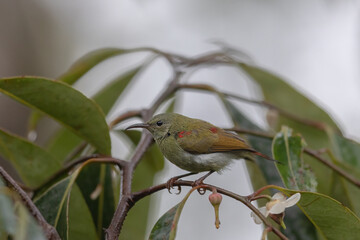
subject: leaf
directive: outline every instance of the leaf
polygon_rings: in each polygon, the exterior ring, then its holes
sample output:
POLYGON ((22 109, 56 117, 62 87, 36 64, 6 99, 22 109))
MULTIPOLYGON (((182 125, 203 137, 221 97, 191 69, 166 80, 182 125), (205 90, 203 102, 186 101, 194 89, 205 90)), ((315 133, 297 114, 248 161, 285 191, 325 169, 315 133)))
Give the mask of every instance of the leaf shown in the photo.
POLYGON ((152 229, 151 234, 150 232, 149 240, 174 240, 176 236, 177 226, 182 210, 187 200, 191 194, 196 188, 192 188, 187 194, 182 201, 166 212, 156 223, 152 229))
POLYGON ((69 84, 73 84, 75 82, 81 77, 95 66, 103 61, 115 56, 120 55, 125 53, 126 52, 122 49, 116 48, 105 48, 101 49, 95 50, 85 55, 78 60, 72 65, 68 71, 58 78, 59 81, 65 82, 69 84))
POLYGON ((90 213, 85 201, 82 196, 81 192, 76 184, 73 185, 74 177, 67 177, 52 186, 35 200, 36 205, 48 223, 54 226, 57 230, 61 238, 65 240, 90 239, 97 239, 96 230, 90 213))
MULTIPOLYGON (((340 131, 336 124, 326 112, 279 77, 263 69, 241 63, 239 66, 243 71, 261 87, 265 100, 270 103, 288 112, 306 119, 315 120, 323 123, 323 127, 326 125, 332 128, 336 131, 340 132, 340 131)), ((285 117, 280 114, 275 124, 274 125, 275 131, 280 131, 282 125, 285 125, 302 134, 305 140, 306 139, 309 146, 314 149, 331 148, 331 144, 326 132, 297 121, 285 117)), ((304 159, 312 168, 317 179, 318 183, 318 191, 328 195, 332 190, 332 186, 329 182, 329 177, 333 174, 332 170, 326 167, 321 163, 310 157, 306 156, 304 159)))
POLYGON ((82 170, 77 178, 76 182, 89 209, 94 223, 95 223, 99 239, 104 238, 103 230, 109 226, 115 210, 114 196, 113 192, 111 174, 111 167, 104 164, 92 164, 87 166, 82 170))
POLYGON ((299 207, 319 231, 324 239, 334 240, 343 239, 349 240, 356 239, 360 236, 360 219, 349 209, 336 200, 330 197, 323 194, 310 192, 301 191, 297 191, 281 188, 279 186, 278 190, 288 195, 291 195, 298 192, 301 194, 301 198, 298 204, 299 207))
POLYGON ((299 136, 292 136, 292 130, 284 126, 281 131, 276 136, 273 141, 273 154, 275 159, 280 162, 276 164, 276 165, 285 186, 290 189, 311 191, 315 192, 317 183, 314 175, 309 167, 304 163, 302 159, 302 155, 305 144, 304 140, 299 136))
MULTIPOLYGON (((276 170, 275 164, 273 162, 265 160, 263 158, 256 156, 256 165, 251 162, 246 162, 247 168, 250 174, 253 173, 251 178, 253 186, 256 189, 268 184, 282 185, 282 181, 279 175, 276 170)), ((245 129, 262 132, 263 130, 251 121, 234 106, 229 100, 223 99, 225 106, 235 125, 245 129)), ((260 152, 269 156, 272 156, 271 147, 272 149, 272 139, 250 135, 249 134, 246 138, 252 147, 256 150, 260 152)))
MULTIPOLYGON (((256 165, 246 160, 246 166, 250 176, 252 185, 254 189, 258 189, 266 185, 271 184, 279 186, 283 185, 281 178, 273 162, 267 161, 260 157, 256 157, 256 165)), ((297 210, 293 210, 286 213, 285 223, 287 227, 284 233, 291 239, 303 239, 312 240, 318 239, 315 228, 302 212, 297 210)), ((226 107, 236 126, 239 126, 245 129, 256 131, 263 131, 259 127, 252 122, 243 114, 230 102, 225 99, 222 99, 226 107)), ((253 148, 269 156, 273 155, 272 154, 271 150, 272 146, 272 139, 250 135, 248 135, 247 139, 253 148)), ((259 205, 265 205, 266 201, 258 201, 259 205)), ((273 235, 269 235, 269 239, 273 239, 273 235)))
POLYGON ((99 152, 107 155, 111 153, 111 145, 108 127, 101 109, 92 101, 78 91, 63 83, 43 78, 29 77, 24 77, 20 78, 10 78, 0 79, 0 91, 19 101, 52 117, 96 147, 99 152))
POLYGON ((116 78, 96 94, 93 98, 96 103, 100 106, 105 114, 107 114, 115 103, 116 101, 123 92, 128 85, 134 78, 135 75, 140 71, 141 67, 138 67, 124 74, 123 74, 116 78))
POLYGON ((6 187, 5 186, 1 178, 0 179, 0 237, 5 234, 9 235, 13 235, 15 233, 16 223, 16 217, 14 213, 14 208, 10 198, 9 197, 10 189, 6 187))
POLYGON ((19 137, 6 132, 0 129, 0 154, 6 159, 11 162, 24 182, 26 184, 30 187, 37 187, 45 181, 58 170, 61 166, 59 160, 38 146, 26 140, 19 137))
POLYGON ((33 218, 28 212, 28 211, 22 204, 18 204, 16 212, 17 212, 18 218, 17 228, 15 233, 14 235, 14 239, 19 240, 44 240, 46 239, 43 233, 41 228, 37 224, 33 218))
MULTIPOLYGON (((343 137, 337 134, 330 130, 327 132, 332 140, 333 147, 336 157, 340 161, 335 161, 335 163, 342 168, 348 173, 354 176, 360 180, 360 144, 356 142, 349 139, 343 137)), ((346 189, 346 191, 344 191, 344 195, 348 195, 349 200, 348 204, 359 217, 360 215, 360 189, 351 183, 339 176, 338 179, 346 189)))

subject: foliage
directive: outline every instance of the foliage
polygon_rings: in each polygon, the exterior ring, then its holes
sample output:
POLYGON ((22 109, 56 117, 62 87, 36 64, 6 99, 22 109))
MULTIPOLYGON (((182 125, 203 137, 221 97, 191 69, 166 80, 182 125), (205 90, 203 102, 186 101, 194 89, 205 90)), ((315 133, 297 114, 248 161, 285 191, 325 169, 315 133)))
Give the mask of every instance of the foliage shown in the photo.
MULTIPOLYGON (((117 239, 120 233, 120 239, 174 239, 181 212, 190 194, 196 189, 200 192, 214 189, 221 194, 231 197, 246 205, 257 215, 265 226, 264 235, 272 231, 268 238, 295 239, 356 239, 360 234, 360 180, 360 144, 342 136, 340 128, 324 110, 276 75, 258 67, 243 62, 238 63, 232 57, 221 51, 194 58, 190 58, 149 48, 127 50, 123 49, 107 48, 94 51, 83 57, 58 79, 50 79, 39 77, 16 77, 0 79, 0 92, 24 104, 34 110, 28 124, 33 132, 40 120, 46 115, 61 124, 44 147, 4 130, 0 129, 0 155, 12 164, 24 184, 22 188, 1 169, 0 188, 0 239, 44 239, 52 235, 64 239, 117 239), (160 190, 166 189, 166 184, 153 186, 155 174, 163 169, 164 159, 158 147, 152 144, 150 133, 124 132, 115 127, 128 118, 140 117, 145 122, 172 97, 167 111, 176 111, 177 91, 187 89, 216 93, 235 125, 231 130, 243 135, 253 148, 274 158, 277 162, 263 161, 258 155, 253 161, 246 164, 254 189, 260 189, 249 196, 241 196, 218 187, 205 184, 191 189, 186 197, 162 216, 152 229, 150 236, 145 236, 150 204, 148 196, 160 190), (124 112, 108 124, 106 117, 130 84, 135 81, 139 72, 151 62, 146 63, 120 75, 100 90, 91 99, 71 86, 87 72, 96 67, 100 63, 114 57, 139 51, 147 51, 167 60, 173 73, 170 83, 149 108, 124 112), (249 79, 257 83, 264 95, 264 101, 258 101, 223 92, 205 84, 186 84, 181 81, 185 71, 191 73, 193 68, 207 67, 215 64, 226 64, 246 73, 249 79), (275 221, 270 221, 251 203, 257 199, 262 206, 276 190, 290 196, 295 193, 301 193, 301 200, 284 215, 269 215, 275 221), (230 99, 261 105, 268 113, 269 129, 262 129, 246 116, 230 99), (131 153, 125 161, 112 157, 112 148, 118 148, 111 143, 110 134, 129 146, 131 153), (23 190, 31 192, 31 199, 23 190), (57 233, 49 231, 54 227, 57 233), (278 229, 285 225, 287 229, 278 229)), ((194 182, 181 180, 173 183, 177 186, 191 186, 194 182)))

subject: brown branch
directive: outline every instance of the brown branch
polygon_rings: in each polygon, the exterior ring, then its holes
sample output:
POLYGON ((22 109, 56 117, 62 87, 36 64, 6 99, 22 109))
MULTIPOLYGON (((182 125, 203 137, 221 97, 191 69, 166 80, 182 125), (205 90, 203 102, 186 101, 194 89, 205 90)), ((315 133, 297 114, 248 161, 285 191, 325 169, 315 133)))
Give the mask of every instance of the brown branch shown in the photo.
POLYGON ((347 180, 353 184, 358 187, 360 187, 360 180, 348 173, 344 170, 333 163, 320 156, 316 151, 306 148, 305 147, 304 152, 318 160, 322 163, 336 172, 347 180))
MULTIPOLYGON (((245 205, 251 210, 263 221, 264 225, 271 229, 279 238, 284 240, 288 238, 280 231, 276 228, 273 227, 269 220, 266 219, 264 215, 262 215, 258 209, 253 205, 251 203, 247 196, 242 196, 216 186, 208 184, 202 184, 202 187, 206 188, 207 190, 211 191, 215 189, 220 193, 232 198, 241 202, 245 205)), ((166 183, 155 186, 153 186, 135 193, 134 192, 130 198, 129 196, 129 201, 131 201, 132 206, 131 204, 130 208, 138 201, 145 197, 150 195, 159 191, 167 188, 167 184, 166 183)), ((176 186, 187 186, 192 187, 195 183, 192 181, 177 180, 173 185, 176 186)))
POLYGON ((121 122, 127 119, 135 117, 140 117, 141 115, 141 111, 137 110, 133 110, 135 111, 129 111, 122 114, 116 118, 112 121, 110 122, 109 127, 111 129, 116 125, 121 122))
POLYGON ((60 238, 55 228, 49 224, 47 222, 38 209, 27 194, 26 193, 12 178, 1 166, 0 169, 0 174, 6 182, 7 186, 8 186, 15 190, 19 195, 24 205, 26 206, 30 213, 35 219, 42 228, 44 232, 47 239, 52 240, 60 240, 60 238))
MULTIPOLYGON (((130 209, 132 205, 132 201, 130 197, 132 189, 131 187, 132 183, 133 172, 140 161, 142 157, 146 151, 151 145, 153 143, 153 139, 150 133, 143 131, 140 141, 135 150, 135 153, 132 157, 130 161, 123 170, 122 185, 121 197, 113 217, 109 226, 105 231, 106 233, 106 239, 110 240, 114 240, 118 239, 123 223, 126 217, 127 213, 130 209)), ((145 122, 151 119, 151 118, 159 106, 168 98, 178 89, 178 84, 183 73, 179 71, 174 68, 174 75, 168 86, 149 108, 141 111, 141 117, 145 122)))

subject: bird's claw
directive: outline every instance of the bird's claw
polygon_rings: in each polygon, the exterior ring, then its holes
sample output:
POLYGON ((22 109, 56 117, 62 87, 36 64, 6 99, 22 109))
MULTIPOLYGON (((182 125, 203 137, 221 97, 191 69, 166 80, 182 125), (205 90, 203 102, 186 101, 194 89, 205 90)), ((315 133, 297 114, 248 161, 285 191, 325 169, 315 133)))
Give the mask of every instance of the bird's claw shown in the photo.
MULTIPOLYGON (((169 179, 166 184, 166 188, 167 188, 169 193, 172 194, 171 189, 175 188, 174 187, 174 183, 179 179, 176 177, 172 177, 174 178, 169 179)), ((177 195, 181 193, 181 186, 177 186, 178 192, 174 194, 178 194, 177 195)))
MULTIPOLYGON (((198 186, 203 185, 203 179, 198 179, 194 181, 192 185, 193 188, 198 186)), ((204 195, 206 192, 206 188, 198 188, 197 190, 200 195, 204 195)))

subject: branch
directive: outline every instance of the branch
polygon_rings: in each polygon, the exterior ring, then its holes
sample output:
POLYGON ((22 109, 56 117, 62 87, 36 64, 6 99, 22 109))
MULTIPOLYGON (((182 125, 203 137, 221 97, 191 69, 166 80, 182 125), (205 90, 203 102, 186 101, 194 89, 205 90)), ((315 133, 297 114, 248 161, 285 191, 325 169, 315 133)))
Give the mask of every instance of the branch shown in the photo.
MULTIPOLYGON (((128 212, 132 206, 132 202, 130 197, 131 193, 132 178, 134 170, 139 163, 142 157, 146 151, 151 145, 153 143, 153 139, 150 133, 143 131, 141 137, 140 141, 135 150, 135 153, 132 157, 130 161, 123 170, 122 184, 122 188, 120 200, 117 207, 114 215, 108 228, 105 230, 106 234, 106 239, 110 240, 114 240, 118 239, 122 226, 128 212)), ((151 118, 159 106, 168 98, 178 89, 178 84, 183 73, 178 71, 174 67, 174 75, 168 86, 164 91, 155 101, 150 108, 141 111, 141 117, 145 122, 151 119, 151 118)))
MULTIPOLYGON (((281 239, 285 240, 288 239, 281 231, 276 228, 274 228, 271 224, 268 219, 266 219, 264 215, 262 215, 258 209, 253 205, 251 203, 247 196, 242 196, 216 186, 208 184, 202 184, 201 186, 206 189, 210 191, 215 188, 218 192, 241 202, 245 205, 251 210, 263 221, 264 225, 268 227, 272 231, 281 239)), ((150 187, 148 188, 132 194, 131 200, 133 205, 138 201, 141 199, 154 193, 167 188, 167 185, 168 184, 164 183, 159 185, 150 187)), ((187 186, 192 187, 195 183, 192 181, 177 180, 173 185, 176 186, 187 186)))
POLYGON ((215 88, 209 85, 205 84, 181 84, 178 88, 185 89, 191 89, 202 90, 211 92, 227 97, 234 98, 241 101, 245 102, 262 106, 272 110, 274 110, 283 116, 293 120, 304 124, 324 131, 326 130, 326 124, 322 122, 315 121, 300 117, 287 111, 280 108, 268 102, 264 101, 260 101, 249 99, 244 97, 238 96, 234 94, 222 92, 219 91, 215 88))
POLYGON ((7 185, 16 191, 19 195, 22 201, 29 211, 30 213, 35 219, 42 228, 44 232, 47 239, 52 240, 60 240, 60 238, 55 228, 49 224, 47 222, 30 198, 23 189, 21 189, 17 183, 11 177, 1 166, 0 169, 0 174, 6 182, 7 185))

